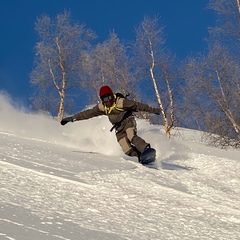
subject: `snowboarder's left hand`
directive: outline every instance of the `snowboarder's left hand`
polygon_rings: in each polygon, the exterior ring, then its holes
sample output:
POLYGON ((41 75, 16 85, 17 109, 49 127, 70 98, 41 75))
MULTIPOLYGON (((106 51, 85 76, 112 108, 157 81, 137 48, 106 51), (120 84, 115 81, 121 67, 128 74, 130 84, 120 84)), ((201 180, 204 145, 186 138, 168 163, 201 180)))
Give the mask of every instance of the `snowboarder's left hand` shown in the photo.
POLYGON ((61 125, 64 125, 68 123, 69 122, 73 122, 73 118, 71 117, 65 117, 67 118, 63 118, 61 122, 60 121, 61 125))

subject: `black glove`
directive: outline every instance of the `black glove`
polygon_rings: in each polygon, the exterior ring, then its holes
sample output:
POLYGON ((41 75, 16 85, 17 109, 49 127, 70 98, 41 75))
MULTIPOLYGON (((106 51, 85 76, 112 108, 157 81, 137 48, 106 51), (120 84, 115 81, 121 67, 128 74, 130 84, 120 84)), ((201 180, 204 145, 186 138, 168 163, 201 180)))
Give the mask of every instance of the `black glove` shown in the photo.
POLYGON ((156 115, 160 115, 161 111, 161 110, 162 109, 158 108, 154 110, 154 114, 156 115))
POLYGON ((62 124, 60 125, 64 125, 68 123, 69 122, 73 122, 73 118, 71 117, 65 117, 67 118, 63 118, 60 123, 62 124))

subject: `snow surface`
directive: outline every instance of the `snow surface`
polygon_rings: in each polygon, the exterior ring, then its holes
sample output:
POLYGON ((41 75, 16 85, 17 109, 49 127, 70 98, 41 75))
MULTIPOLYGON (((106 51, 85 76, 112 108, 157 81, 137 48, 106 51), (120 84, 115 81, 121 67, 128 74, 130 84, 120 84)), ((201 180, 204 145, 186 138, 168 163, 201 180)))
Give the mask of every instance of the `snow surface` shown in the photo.
POLYGON ((223 240, 240 239, 240 151, 234 150, 223 150, 207 146, 201 139, 201 133, 185 129, 179 130, 177 135, 170 140, 166 139, 161 126, 154 126, 144 121, 138 121, 138 134, 151 143, 157 151, 157 165, 159 169, 148 168, 137 163, 136 159, 125 156, 116 142, 114 133, 109 132, 111 126, 106 117, 101 117, 62 126, 48 116, 29 113, 4 94, 0 94, 0 186, 1 190, 0 199, 0 240, 9 240, 121 240, 128 239, 132 240, 159 239, 167 240, 178 239, 206 239, 223 240))

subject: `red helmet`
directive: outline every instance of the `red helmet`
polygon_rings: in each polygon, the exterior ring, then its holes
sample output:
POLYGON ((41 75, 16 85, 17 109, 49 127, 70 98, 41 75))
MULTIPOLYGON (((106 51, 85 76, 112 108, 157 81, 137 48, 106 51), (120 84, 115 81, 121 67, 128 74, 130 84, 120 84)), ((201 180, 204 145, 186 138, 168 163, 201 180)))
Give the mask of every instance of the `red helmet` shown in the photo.
POLYGON ((103 103, 104 104, 108 107, 111 107, 113 105, 114 101, 114 97, 113 92, 109 86, 103 86, 100 88, 99 95, 103 103))
POLYGON ((110 87, 108 86, 103 86, 100 88, 99 95, 101 99, 102 97, 102 96, 106 94, 113 95, 113 93, 110 87))

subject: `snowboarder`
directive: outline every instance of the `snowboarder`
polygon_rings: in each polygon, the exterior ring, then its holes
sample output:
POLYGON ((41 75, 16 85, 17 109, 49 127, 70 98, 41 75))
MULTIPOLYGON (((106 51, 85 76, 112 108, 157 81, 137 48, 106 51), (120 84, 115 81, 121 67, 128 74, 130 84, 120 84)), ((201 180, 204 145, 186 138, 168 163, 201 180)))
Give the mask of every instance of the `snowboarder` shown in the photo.
POLYGON ((62 119, 61 125, 65 125, 69 122, 73 122, 87 119, 102 115, 107 115, 110 121, 113 125, 111 132, 114 128, 116 132, 116 138, 122 149, 125 154, 129 156, 137 156, 140 162, 140 156, 142 152, 148 148, 150 148, 150 144, 143 139, 137 135, 136 120, 132 112, 143 111, 159 115, 161 111, 159 108, 154 108, 142 103, 133 101, 126 98, 118 94, 114 94, 112 90, 109 86, 104 86, 100 88, 99 95, 102 102, 98 103, 97 105, 92 108, 78 113, 72 116, 68 117, 62 119))

